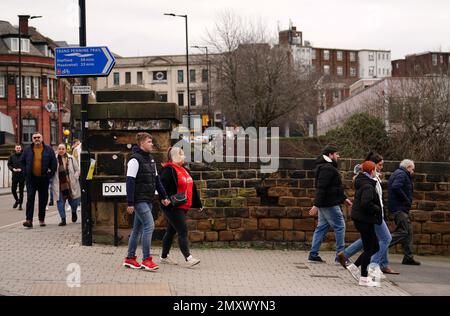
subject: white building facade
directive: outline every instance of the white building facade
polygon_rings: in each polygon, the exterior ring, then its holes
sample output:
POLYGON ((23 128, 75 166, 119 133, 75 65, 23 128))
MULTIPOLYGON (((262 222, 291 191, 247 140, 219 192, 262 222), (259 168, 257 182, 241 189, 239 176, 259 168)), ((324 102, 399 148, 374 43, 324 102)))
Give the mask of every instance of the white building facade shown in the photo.
POLYGON ((363 79, 382 78, 391 77, 392 70, 391 59, 391 52, 388 50, 359 50, 358 54, 359 64, 359 78, 363 79))

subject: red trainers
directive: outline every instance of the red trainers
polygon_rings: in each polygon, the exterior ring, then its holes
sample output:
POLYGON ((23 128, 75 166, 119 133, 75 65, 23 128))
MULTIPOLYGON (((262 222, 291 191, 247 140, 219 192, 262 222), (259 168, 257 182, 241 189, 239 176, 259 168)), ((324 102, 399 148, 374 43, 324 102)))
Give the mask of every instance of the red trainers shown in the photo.
POLYGON ((136 260, 137 256, 130 258, 125 258, 125 262, 124 260, 123 266, 134 269, 139 269, 141 268, 141 264, 139 264, 136 260))
POLYGON ((159 265, 158 265, 152 261, 152 257, 149 257, 143 261, 141 265, 142 268, 146 270, 153 271, 159 269, 159 265))

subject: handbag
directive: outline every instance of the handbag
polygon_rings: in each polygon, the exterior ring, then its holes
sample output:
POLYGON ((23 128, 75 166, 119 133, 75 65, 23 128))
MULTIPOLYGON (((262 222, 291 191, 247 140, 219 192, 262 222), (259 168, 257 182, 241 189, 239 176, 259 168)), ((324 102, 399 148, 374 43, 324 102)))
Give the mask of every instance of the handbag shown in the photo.
MULTIPOLYGON (((185 204, 187 201, 187 197, 186 192, 179 192, 181 193, 177 193, 171 196, 170 197, 171 204, 175 207, 185 204)), ((174 173, 172 171, 172 175, 174 179, 174 183, 177 183, 174 173)), ((175 171, 176 173, 176 170, 175 171)))

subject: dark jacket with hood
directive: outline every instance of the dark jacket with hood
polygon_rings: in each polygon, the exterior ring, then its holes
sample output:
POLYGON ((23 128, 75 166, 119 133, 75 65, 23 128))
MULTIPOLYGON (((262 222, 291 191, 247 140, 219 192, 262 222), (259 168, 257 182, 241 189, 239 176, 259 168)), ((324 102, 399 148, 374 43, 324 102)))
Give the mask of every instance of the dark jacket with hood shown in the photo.
POLYGON ((371 224, 375 224, 380 225, 382 222, 382 209, 379 196, 376 190, 376 180, 370 178, 366 175, 360 172, 355 179, 355 183, 354 183, 356 192, 352 207, 351 218, 355 221, 371 224))
POLYGON ((393 172, 389 178, 388 187, 388 206, 390 211, 394 213, 394 212, 401 211, 408 213, 411 208, 413 197, 413 185, 411 175, 405 168, 401 167, 393 172))
MULTIPOLYGON (((177 194, 178 182, 177 174, 175 169, 169 165, 162 168, 161 173, 161 181, 169 197, 175 194, 177 194)), ((191 208, 203 208, 197 188, 194 181, 193 186, 193 190, 192 203, 191 208)), ((172 208, 172 204, 170 204, 166 207, 162 207, 168 210, 172 208)), ((190 172, 185 168, 188 173, 192 176, 190 172)))
POLYGON ((315 207, 330 207, 342 204, 346 199, 342 183, 340 174, 337 168, 337 162, 328 158, 328 156, 321 155, 316 159, 315 179, 316 197, 314 203, 315 207))

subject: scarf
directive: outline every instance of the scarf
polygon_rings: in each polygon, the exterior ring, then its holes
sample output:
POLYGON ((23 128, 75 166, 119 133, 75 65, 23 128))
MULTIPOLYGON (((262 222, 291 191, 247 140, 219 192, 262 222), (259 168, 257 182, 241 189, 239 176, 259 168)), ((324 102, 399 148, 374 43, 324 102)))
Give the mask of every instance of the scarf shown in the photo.
MULTIPOLYGON (((69 199, 70 197, 70 186, 68 174, 68 170, 64 163, 62 155, 58 155, 58 169, 59 183, 60 191, 64 199, 69 199)), ((67 155, 65 155, 64 158, 67 158, 67 155)), ((67 162, 68 164, 68 159, 67 162)))

